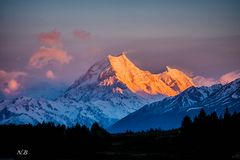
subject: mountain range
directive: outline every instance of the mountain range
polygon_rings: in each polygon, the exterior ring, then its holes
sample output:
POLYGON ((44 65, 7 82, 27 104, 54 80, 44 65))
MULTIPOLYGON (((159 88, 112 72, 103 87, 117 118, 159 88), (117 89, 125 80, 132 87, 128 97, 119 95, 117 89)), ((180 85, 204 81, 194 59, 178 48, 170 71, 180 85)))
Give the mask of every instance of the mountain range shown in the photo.
MULTIPOLYGON (((24 124, 28 123, 35 124, 43 122, 52 122, 56 124, 63 124, 67 126, 71 126, 79 123, 82 125, 91 126, 94 122, 98 122, 104 127, 114 132, 123 131, 127 129, 134 130, 145 129, 149 127, 157 127, 166 128, 178 126, 179 122, 175 124, 175 118, 171 118, 172 115, 176 117, 175 113, 188 114, 190 110, 198 112, 196 108, 200 108, 200 104, 207 106, 215 105, 225 92, 231 91, 222 89, 226 86, 216 85, 209 87, 204 87, 196 88, 191 78, 181 71, 167 66, 165 71, 159 74, 155 74, 140 69, 129 60, 123 52, 117 56, 109 56, 91 66, 86 73, 81 76, 60 95, 54 98, 54 100, 29 96, 21 96, 11 99, 5 99, 0 101, 0 124, 7 124, 11 123, 20 124, 24 124), (166 121, 164 125, 160 125, 162 121, 166 121), (222 90, 222 95, 216 94, 222 90), (219 96, 211 96, 215 94, 219 96), (160 118, 164 116, 168 118, 160 118), (151 121, 156 119, 156 122, 151 121), (169 122, 164 120, 170 120, 169 122)), ((236 102, 230 98, 228 103, 238 106, 240 99, 236 98, 236 102)), ((237 84, 232 89, 240 89, 237 84)), ((227 106, 222 104, 223 100, 218 102, 224 107, 227 106)), ((239 95, 237 92, 235 97, 239 95)))
POLYGON ((158 128, 166 130, 180 127, 183 118, 187 115, 193 118, 197 115, 202 108, 209 114, 215 111, 218 115, 222 115, 227 107, 232 114, 235 111, 240 112, 240 78, 234 81, 225 85, 218 84, 210 87, 191 87, 187 89, 178 95, 173 97, 168 97, 159 102, 155 102, 151 104, 143 106, 142 108, 137 111, 130 114, 119 121, 110 127, 108 128, 112 132, 123 132, 129 130, 135 131, 139 131, 148 129, 153 128, 158 128))

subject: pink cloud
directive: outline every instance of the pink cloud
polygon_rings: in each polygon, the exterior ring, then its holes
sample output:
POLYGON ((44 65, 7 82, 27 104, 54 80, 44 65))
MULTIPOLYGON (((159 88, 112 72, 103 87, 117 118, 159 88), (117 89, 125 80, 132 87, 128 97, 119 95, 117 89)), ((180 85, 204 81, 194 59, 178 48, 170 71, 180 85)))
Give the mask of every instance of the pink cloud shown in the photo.
POLYGON ((83 30, 75 30, 73 33, 74 37, 78 38, 80 40, 87 40, 91 38, 91 33, 83 30))
POLYGON ((7 72, 3 70, 0 70, 0 87, 1 91, 2 91, 6 94, 13 94, 15 93, 20 89, 21 85, 20 81, 21 77, 28 75, 24 72, 7 72))
POLYGON ((55 46, 59 46, 61 45, 61 41, 60 36, 61 38, 61 33, 57 31, 56 30, 55 28, 53 31, 49 32, 44 32, 40 33, 38 38, 41 43, 48 45, 55 46))
POLYGON ((70 55, 65 51, 61 49, 55 48, 41 47, 39 50, 32 55, 29 61, 29 65, 35 68, 41 68, 47 65, 51 62, 56 62, 62 64, 68 64, 72 58, 72 56, 70 55))
POLYGON ((20 85, 20 84, 17 80, 13 79, 11 80, 6 84, 8 85, 4 88, 4 92, 8 94, 12 94, 10 93, 17 91, 19 89, 20 85))
POLYGON ((52 70, 48 70, 46 73, 46 77, 49 79, 55 79, 56 77, 52 70))
POLYGON ((231 72, 230 72, 223 75, 219 78, 219 82, 223 84, 229 83, 230 82, 236 79, 240 78, 240 70, 236 70, 231 72))

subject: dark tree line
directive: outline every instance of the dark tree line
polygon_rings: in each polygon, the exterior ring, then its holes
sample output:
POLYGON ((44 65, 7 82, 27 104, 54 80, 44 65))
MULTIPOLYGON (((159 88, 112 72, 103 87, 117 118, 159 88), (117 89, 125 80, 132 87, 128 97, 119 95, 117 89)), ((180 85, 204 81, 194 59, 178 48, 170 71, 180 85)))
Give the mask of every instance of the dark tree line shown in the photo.
POLYGON ((80 126, 78 123, 75 127, 67 128, 63 125, 58 125, 56 126, 52 123, 44 123, 34 126, 30 125, 12 125, 14 124, 6 125, 0 125, 0 158, 13 158, 36 159, 44 159, 49 158, 54 159, 60 158, 83 157, 87 155, 92 157, 98 151, 105 150, 110 143, 110 134, 96 123, 94 123, 90 129, 85 126, 80 126), (20 150, 28 150, 28 155, 19 155, 16 153, 20 150))
POLYGON ((110 134, 96 123, 93 124, 91 128, 77 124, 75 127, 67 128, 63 125, 58 125, 56 126, 52 123, 44 123, 33 126, 31 125, 0 125, 0 158, 29 159, 113 159, 117 160, 124 159, 183 159, 225 159, 240 158, 240 113, 230 114, 227 108, 223 116, 218 117, 216 111, 209 115, 207 115, 203 109, 193 120, 187 116, 183 119, 181 128, 165 131, 160 130, 162 129, 151 129, 147 131, 135 132, 127 131, 126 133, 114 134, 110 134), (28 155, 19 155, 17 151, 28 151, 28 155))
POLYGON ((228 108, 226 108, 224 115, 219 117, 215 111, 208 116, 203 109, 200 111, 199 115, 192 120, 189 116, 185 116, 182 122, 181 135, 183 139, 183 143, 187 150, 188 149, 193 150, 198 153, 200 157, 212 156, 212 158, 221 158, 225 159, 234 157, 234 153, 240 154, 240 113, 236 113, 230 114, 228 108))

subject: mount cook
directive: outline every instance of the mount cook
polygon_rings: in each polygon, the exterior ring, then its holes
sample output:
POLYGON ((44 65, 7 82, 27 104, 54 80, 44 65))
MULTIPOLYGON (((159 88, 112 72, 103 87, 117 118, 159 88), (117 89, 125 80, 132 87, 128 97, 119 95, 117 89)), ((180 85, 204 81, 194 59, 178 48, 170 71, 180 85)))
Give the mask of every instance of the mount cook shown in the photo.
POLYGON ((165 72, 157 74, 153 74, 148 71, 141 70, 137 67, 123 53, 118 56, 109 56, 101 61, 96 63, 90 67, 88 71, 73 83, 64 93, 55 100, 38 99, 29 97, 23 97, 23 96, 12 99, 5 99, 0 102, 0 124, 7 124, 11 123, 18 124, 35 124, 43 122, 52 122, 56 124, 64 124, 67 126, 71 126, 77 123, 84 125, 89 126, 96 121, 104 127, 108 127, 117 121, 147 104, 157 101, 162 100, 164 97, 177 95, 188 88, 194 86, 191 78, 179 70, 168 67, 165 72))

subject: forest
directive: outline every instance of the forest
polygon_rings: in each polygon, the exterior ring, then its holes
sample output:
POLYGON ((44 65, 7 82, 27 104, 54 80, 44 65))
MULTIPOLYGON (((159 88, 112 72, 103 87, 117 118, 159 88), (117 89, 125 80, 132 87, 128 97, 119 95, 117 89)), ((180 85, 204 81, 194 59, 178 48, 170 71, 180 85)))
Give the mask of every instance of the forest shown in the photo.
POLYGON ((227 107, 223 115, 218 116, 216 112, 207 115, 203 109, 199 113, 193 120, 187 116, 184 117, 181 128, 165 131, 158 129, 150 129, 146 131, 136 132, 126 131, 125 133, 113 134, 109 133, 96 122, 89 128, 78 124, 74 127, 68 128, 63 125, 55 125, 52 123, 45 123, 34 125, 16 125, 12 124, 4 125, 0 125, 0 159, 88 159, 92 158, 97 159, 109 159, 120 160, 125 159, 129 160, 150 159, 186 159, 228 159, 240 159, 240 113, 230 114, 227 107))

